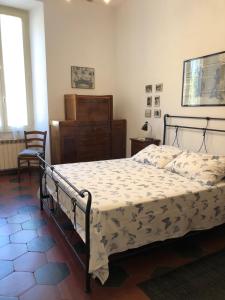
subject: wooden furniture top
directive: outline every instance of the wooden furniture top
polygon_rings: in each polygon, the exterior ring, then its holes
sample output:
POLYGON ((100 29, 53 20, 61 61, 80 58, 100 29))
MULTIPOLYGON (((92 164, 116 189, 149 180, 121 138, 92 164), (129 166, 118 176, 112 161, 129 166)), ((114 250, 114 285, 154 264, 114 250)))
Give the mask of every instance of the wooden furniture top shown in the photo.
POLYGON ((69 94, 64 96, 65 106, 65 120, 90 121, 111 121, 113 117, 113 95, 103 95, 99 96, 93 95, 83 95, 69 94))

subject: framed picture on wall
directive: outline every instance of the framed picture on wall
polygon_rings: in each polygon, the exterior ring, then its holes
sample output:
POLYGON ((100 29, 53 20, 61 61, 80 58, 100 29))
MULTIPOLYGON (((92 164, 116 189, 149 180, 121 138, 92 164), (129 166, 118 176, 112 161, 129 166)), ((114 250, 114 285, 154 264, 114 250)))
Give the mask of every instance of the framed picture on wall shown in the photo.
POLYGON ((156 84, 155 89, 156 92, 162 92, 163 90, 163 83, 158 83, 160 84, 156 84))
POLYGON ((182 106, 225 106, 225 52, 216 53, 200 57, 184 61, 183 66, 183 73, 182 96, 182 106))
POLYGON ((152 106, 152 96, 148 97, 147 98, 147 106, 152 106))
POLYGON ((157 118, 161 118, 161 110, 159 109, 154 109, 154 117, 157 118))
POLYGON ((152 85, 146 85, 145 88, 145 92, 148 93, 152 93, 152 85))
POLYGON ((151 109, 146 109, 145 112, 145 118, 151 118, 151 109))
POLYGON ((155 96, 154 101, 154 105, 155 107, 159 107, 160 105, 160 96, 155 96))
POLYGON ((87 89, 94 89, 95 87, 95 69, 93 68, 86 67, 72 66, 71 69, 71 84, 72 88, 87 89))

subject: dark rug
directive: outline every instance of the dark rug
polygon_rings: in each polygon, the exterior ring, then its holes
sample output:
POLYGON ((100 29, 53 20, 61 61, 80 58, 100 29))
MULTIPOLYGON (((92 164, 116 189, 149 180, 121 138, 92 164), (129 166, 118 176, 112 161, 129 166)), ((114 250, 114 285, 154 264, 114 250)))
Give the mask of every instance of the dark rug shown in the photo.
POLYGON ((225 250, 220 252, 200 259, 190 264, 181 267, 161 276, 143 282, 138 285, 151 300, 225 300, 225 250))

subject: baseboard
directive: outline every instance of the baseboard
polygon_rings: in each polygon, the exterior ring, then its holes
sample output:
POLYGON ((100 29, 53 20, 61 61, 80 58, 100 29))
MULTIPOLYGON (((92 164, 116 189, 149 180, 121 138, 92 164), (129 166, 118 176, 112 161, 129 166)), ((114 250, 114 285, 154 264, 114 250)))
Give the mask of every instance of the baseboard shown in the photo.
MULTIPOLYGON (((18 173, 18 168, 14 168, 12 169, 8 169, 0 170, 0 176, 3 175, 17 175, 18 173)), ((36 175, 39 171, 39 168, 37 167, 32 167, 31 170, 32 173, 36 173, 36 175)), ((28 172, 28 169, 27 168, 23 168, 22 172, 20 173, 23 174, 24 172, 28 172)))
POLYGON ((12 169, 8 169, 0 170, 0 175, 12 175, 17 174, 18 170, 19 169, 16 168, 12 169))

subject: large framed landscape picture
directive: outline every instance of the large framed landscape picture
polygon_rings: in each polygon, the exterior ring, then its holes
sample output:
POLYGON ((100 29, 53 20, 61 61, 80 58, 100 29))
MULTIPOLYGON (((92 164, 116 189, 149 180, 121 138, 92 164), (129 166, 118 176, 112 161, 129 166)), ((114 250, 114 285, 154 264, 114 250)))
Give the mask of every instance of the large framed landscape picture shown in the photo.
POLYGON ((205 56, 184 61, 183 70, 182 100, 182 106, 225 106, 225 52, 220 52, 218 53, 212 54, 205 56))

